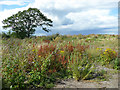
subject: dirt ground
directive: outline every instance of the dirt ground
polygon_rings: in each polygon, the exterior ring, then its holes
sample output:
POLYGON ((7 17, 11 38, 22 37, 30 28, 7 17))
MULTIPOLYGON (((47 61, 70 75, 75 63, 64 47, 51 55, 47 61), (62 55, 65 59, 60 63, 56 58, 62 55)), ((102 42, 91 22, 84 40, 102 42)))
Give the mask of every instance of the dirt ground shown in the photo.
POLYGON ((110 73, 112 72, 116 71, 115 70, 104 67, 98 67, 99 69, 103 69, 107 71, 110 77, 109 78, 107 81, 99 81, 91 80, 77 81, 73 79, 63 80, 56 82, 56 86, 53 88, 118 88, 118 72, 114 73, 110 73))

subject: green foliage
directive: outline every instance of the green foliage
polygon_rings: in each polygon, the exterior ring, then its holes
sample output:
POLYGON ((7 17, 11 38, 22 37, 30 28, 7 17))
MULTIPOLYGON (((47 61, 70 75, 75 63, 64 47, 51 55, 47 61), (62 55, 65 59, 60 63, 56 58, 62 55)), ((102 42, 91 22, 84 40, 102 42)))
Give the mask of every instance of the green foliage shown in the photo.
POLYGON ((2 32, 2 38, 10 38, 10 34, 8 33, 2 32))
POLYGON ((79 39, 82 39, 84 37, 82 36, 84 35, 80 34, 78 35, 79 39))
POLYGON ((67 39, 67 37, 68 36, 64 35, 60 37, 62 37, 62 40, 67 39))
POLYGON ((107 73, 108 72, 104 70, 104 69, 100 69, 102 70, 96 71, 96 76, 99 81, 103 81, 108 80, 109 75, 108 77, 107 73))
POLYGON ((117 53, 109 48, 108 48, 100 55, 102 60, 103 60, 103 64, 107 64, 105 63, 109 64, 109 63, 117 58, 117 53))
MULTIPOLYGON (((73 36, 66 36, 68 38, 63 38, 66 40, 62 42, 62 43, 54 41, 50 41, 50 43, 49 44, 45 43, 44 42, 43 38, 47 38, 47 36, 45 37, 40 36, 40 37, 20 39, 11 38, 7 39, 3 39, 3 43, 2 52, 2 71, 3 83, 3 87, 12 88, 40 88, 50 88, 54 86, 56 80, 63 79, 73 78, 79 81, 80 80, 87 80, 95 78, 99 78, 101 80, 106 80, 106 72, 104 71, 97 71, 95 67, 96 63, 104 63, 106 66, 110 64, 115 69, 119 69, 119 62, 117 58, 117 52, 114 50, 109 48, 104 50, 101 48, 93 46, 87 45, 88 42, 78 41, 78 39, 73 39, 76 41, 72 41, 71 38, 73 36)), ((61 40, 64 36, 56 35, 56 40, 60 38, 61 40)))
POLYGON ((8 31, 10 32, 4 33, 6 32, 2 32, 1 36, 2 34, 2 38, 7 38, 5 39, 12 38, 17 38, 18 37, 16 33, 14 32, 8 31))
POLYGON ((22 38, 22 39, 26 37, 30 37, 33 33, 34 35, 35 29, 37 26, 43 27, 42 28, 43 30, 47 32, 51 31, 44 26, 52 26, 52 20, 49 19, 36 8, 29 8, 28 10, 20 11, 16 14, 13 15, 2 21, 4 25, 3 27, 4 29, 8 28, 12 28, 12 32, 13 30, 17 35, 18 38, 22 38))
POLYGON ((89 78, 92 71, 93 73, 94 69, 94 63, 95 62, 91 62, 89 59, 91 59, 85 55, 82 55, 78 53, 75 53, 72 55, 71 56, 70 60, 71 58, 69 66, 70 70, 72 70, 73 75, 73 79, 74 78, 78 81, 82 79, 82 80, 85 79, 89 78), (93 63, 92 65, 91 63, 92 63, 93 63))
POLYGON ((120 68, 120 62, 117 57, 113 62, 113 67, 114 69, 119 70, 120 68))
POLYGON ((59 34, 57 33, 55 34, 54 34, 50 36, 46 36, 42 39, 44 40, 48 40, 52 41, 56 39, 57 36, 58 38, 59 34))

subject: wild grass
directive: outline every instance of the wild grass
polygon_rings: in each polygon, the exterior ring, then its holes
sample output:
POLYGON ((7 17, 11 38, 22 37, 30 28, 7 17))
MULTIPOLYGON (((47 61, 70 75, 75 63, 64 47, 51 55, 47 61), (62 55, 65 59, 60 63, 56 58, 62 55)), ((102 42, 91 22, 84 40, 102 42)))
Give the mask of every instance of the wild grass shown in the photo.
POLYGON ((11 38, 7 39, 3 39, 2 42, 3 47, 2 48, 2 71, 3 79, 2 77, 3 83, 3 88, 25 88, 29 87, 31 88, 38 87, 45 88, 43 87, 49 88, 53 87, 56 80, 58 79, 69 78, 73 78, 78 81, 80 80, 84 80, 96 78, 105 79, 106 77, 105 78, 106 73, 103 71, 97 71, 96 73, 96 67, 95 69, 96 64, 107 66, 110 65, 110 68, 117 69, 119 69, 118 65, 119 63, 117 57, 118 54, 117 49, 117 40, 116 36, 106 35, 77 35, 79 36, 76 35, 72 36, 57 36, 41 37, 21 39, 11 38), (106 39, 108 38, 109 40, 106 39))

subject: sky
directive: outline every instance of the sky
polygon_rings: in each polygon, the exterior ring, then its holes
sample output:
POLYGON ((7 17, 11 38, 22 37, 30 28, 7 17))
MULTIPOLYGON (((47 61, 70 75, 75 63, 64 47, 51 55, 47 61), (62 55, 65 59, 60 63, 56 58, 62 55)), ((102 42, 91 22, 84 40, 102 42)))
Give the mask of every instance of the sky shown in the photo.
POLYGON ((37 8, 46 16, 53 21, 53 27, 50 28, 51 32, 48 33, 44 31, 39 27, 36 28, 36 31, 34 35, 40 36, 45 35, 50 35, 58 33, 62 35, 76 35, 81 34, 85 35, 90 34, 118 34, 118 1, 120 0, 0 0, 0 32, 7 32, 8 30, 3 29, 2 26, 3 26, 2 21, 3 20, 14 14, 15 14, 19 11, 27 10, 29 8, 37 8))

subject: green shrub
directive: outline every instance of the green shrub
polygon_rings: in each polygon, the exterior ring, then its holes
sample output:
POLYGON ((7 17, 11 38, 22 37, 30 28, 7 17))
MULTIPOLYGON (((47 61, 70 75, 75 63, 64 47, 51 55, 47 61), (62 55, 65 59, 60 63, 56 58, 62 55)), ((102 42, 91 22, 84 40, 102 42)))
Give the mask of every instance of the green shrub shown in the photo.
POLYGON ((86 58, 86 55, 82 57, 79 53, 75 53, 73 54, 72 54, 70 59, 69 66, 70 70, 72 70, 73 76, 73 78, 77 80, 79 80, 83 79, 81 80, 85 79, 89 78, 89 77, 92 71, 93 73, 94 69, 94 61, 92 65, 91 62, 87 56, 86 58))
POLYGON ((58 32, 57 34, 54 34, 50 36, 46 36, 42 39, 44 40, 48 40, 52 41, 56 39, 55 38, 59 36, 58 32))
POLYGON ((103 61, 103 64, 108 64, 117 58, 117 53, 111 49, 109 48, 107 48, 100 56, 103 61))

